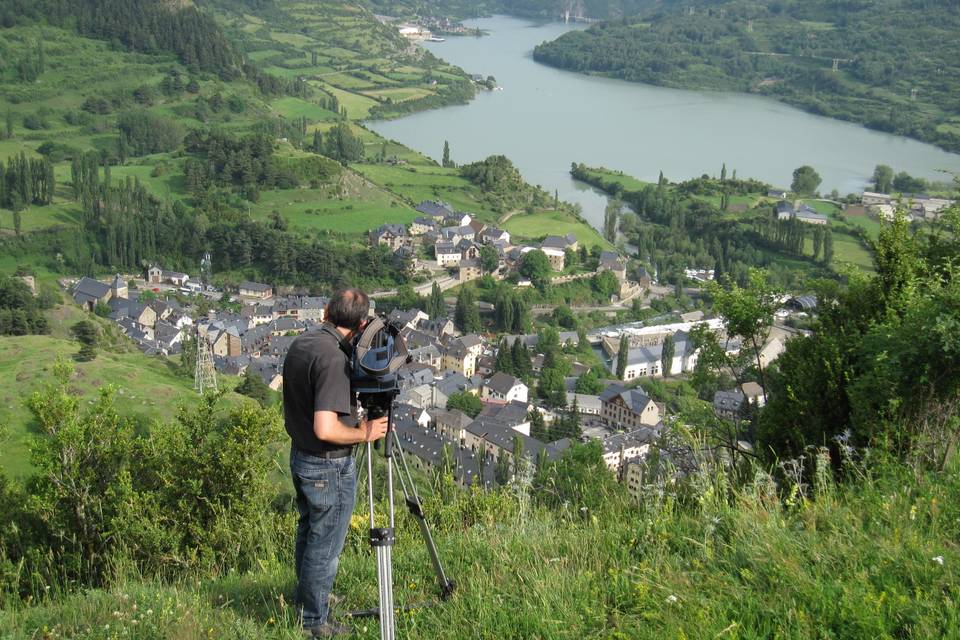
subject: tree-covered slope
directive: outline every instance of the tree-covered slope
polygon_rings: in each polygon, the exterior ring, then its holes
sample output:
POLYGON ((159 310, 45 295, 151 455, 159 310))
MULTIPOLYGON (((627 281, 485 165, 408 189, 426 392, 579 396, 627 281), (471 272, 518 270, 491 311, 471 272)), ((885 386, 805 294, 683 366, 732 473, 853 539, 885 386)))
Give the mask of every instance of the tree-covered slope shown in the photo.
POLYGON ((881 0, 876 2, 811 0, 732 0, 715 6, 666 11, 594 26, 585 31, 575 31, 535 48, 534 59, 552 66, 671 87, 751 92, 770 96, 814 113, 857 122, 876 129, 917 138, 951 150, 960 150, 960 8, 953 1, 881 0))

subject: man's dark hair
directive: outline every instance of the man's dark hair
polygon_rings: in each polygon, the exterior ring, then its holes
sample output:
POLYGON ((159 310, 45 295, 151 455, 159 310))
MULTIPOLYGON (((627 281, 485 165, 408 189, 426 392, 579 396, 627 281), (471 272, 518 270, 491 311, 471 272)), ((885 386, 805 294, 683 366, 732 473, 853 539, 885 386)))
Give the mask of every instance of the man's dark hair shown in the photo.
POLYGON ((326 320, 337 326, 356 331, 368 314, 369 306, 369 297, 362 291, 355 288, 338 290, 330 300, 327 310, 326 320))

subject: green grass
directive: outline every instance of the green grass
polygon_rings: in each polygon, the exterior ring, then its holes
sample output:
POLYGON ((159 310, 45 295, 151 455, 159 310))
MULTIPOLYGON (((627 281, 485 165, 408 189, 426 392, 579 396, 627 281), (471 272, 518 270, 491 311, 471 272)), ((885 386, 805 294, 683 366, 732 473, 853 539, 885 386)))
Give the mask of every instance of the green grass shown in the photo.
POLYGON ((850 263, 855 265, 866 271, 872 272, 875 270, 872 255, 863 245, 859 238, 849 234, 833 232, 834 242, 834 261, 850 263))
POLYGON ((316 104, 300 98, 292 97, 284 97, 273 101, 270 106, 287 119, 293 119, 305 117, 312 121, 326 121, 336 119, 338 115, 321 107, 316 104))
POLYGON ((310 81, 311 84, 315 84, 336 97, 341 105, 346 108, 349 118, 356 120, 361 120, 368 117, 371 108, 378 103, 371 98, 337 88, 329 84, 315 81, 310 81))
POLYGON ((346 180, 343 197, 334 197, 335 187, 320 189, 302 189, 262 192, 259 202, 251 206, 251 217, 265 221, 273 210, 280 211, 292 228, 303 231, 326 230, 350 234, 362 234, 387 222, 409 224, 417 214, 408 206, 398 201, 382 190, 363 184, 361 180, 355 178, 346 180))
POLYGON ((601 179, 605 182, 614 183, 621 185, 624 191, 638 191, 651 184, 622 173, 622 172, 596 168, 589 168, 587 172, 590 176, 601 179))
MULTIPOLYGON (((73 323, 89 316, 69 303, 51 312, 53 333, 47 336, 0 337, 0 379, 8 382, 0 393, 0 423, 8 426, 9 438, 0 449, 0 469, 13 477, 21 477, 29 471, 29 443, 34 425, 25 401, 32 392, 40 389, 50 378, 53 365, 58 357, 70 361, 79 349, 79 343, 69 338, 68 329, 73 323)), ((114 385, 118 394, 118 405, 122 414, 146 425, 173 417, 180 403, 194 404, 198 399, 190 378, 177 376, 163 359, 143 355, 135 349, 133 343, 121 338, 128 352, 116 353, 101 349, 93 362, 75 363, 76 372, 72 388, 86 399, 91 399, 104 385, 114 385)), ((222 378, 222 382, 232 387, 232 379, 222 378)))
MULTIPOLYGON (((79 222, 81 213, 78 204, 56 198, 53 204, 42 206, 33 205, 21 212, 21 232, 26 233, 46 229, 56 226, 74 225, 79 222)), ((12 234, 15 229, 13 212, 6 209, 0 209, 0 235, 12 234)))
MULTIPOLYGON (((436 166, 410 164, 397 166, 385 164, 359 164, 352 167, 372 181, 386 188, 413 203, 418 205, 421 201, 441 199, 448 202, 458 210, 469 212, 487 222, 495 222, 499 216, 498 212, 485 202, 479 189, 466 179, 461 177, 456 169, 449 169, 436 166)), ((379 146, 375 142, 367 152, 379 150, 379 146)))
POLYGON ((542 238, 546 235, 565 235, 572 233, 580 242, 589 246, 600 246, 605 249, 612 248, 611 244, 601 237, 599 233, 590 225, 575 218, 568 213, 556 211, 551 211, 531 214, 518 214, 513 216, 504 224, 504 228, 511 233, 512 237, 530 239, 542 238))
MULTIPOLYGON (((732 489, 707 476, 693 504, 685 507, 670 497, 648 500, 642 510, 617 501, 586 518, 537 509, 520 518, 514 499, 506 494, 462 494, 443 505, 428 504, 440 554, 458 590, 449 601, 396 616, 397 635, 411 640, 444 638, 643 639, 769 638, 858 640, 862 638, 957 638, 960 621, 958 566, 960 559, 960 475, 955 468, 941 474, 894 472, 840 486, 827 485, 788 506, 761 488, 732 489)), ((288 559, 265 561, 257 571, 190 578, 167 584, 130 577, 107 588, 60 594, 55 588, 41 601, 0 609, 0 635, 11 640, 45 637, 89 640, 121 637, 174 638, 294 639, 299 637, 291 607, 294 576, 288 559)), ((376 606, 376 564, 364 539, 364 518, 356 514, 341 561, 335 590, 346 597, 345 609, 376 606)), ((393 561, 396 603, 429 601, 434 590, 429 561, 408 517, 401 514, 393 561)), ((380 637, 376 620, 356 620, 354 637, 363 640, 380 637)))

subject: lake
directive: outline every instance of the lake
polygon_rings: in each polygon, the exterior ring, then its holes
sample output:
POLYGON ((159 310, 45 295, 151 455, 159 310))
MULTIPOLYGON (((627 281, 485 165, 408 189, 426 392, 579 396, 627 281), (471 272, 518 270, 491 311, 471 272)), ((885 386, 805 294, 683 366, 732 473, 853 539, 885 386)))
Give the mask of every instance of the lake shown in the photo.
POLYGON ((571 73, 533 62, 533 46, 581 26, 556 22, 540 23, 500 16, 465 23, 489 31, 486 37, 448 37, 446 42, 424 44, 431 52, 473 74, 494 75, 503 91, 482 92, 469 104, 423 112, 396 120, 369 122, 371 129, 440 160, 445 139, 450 142, 453 161, 463 164, 495 154, 507 155, 517 166, 527 180, 582 206, 587 220, 601 228, 606 199, 589 187, 571 179, 568 172, 572 162, 606 166, 646 180, 656 180, 660 171, 674 181, 706 174, 719 175, 723 163, 742 178, 756 178, 788 189, 794 168, 809 163, 824 179, 819 189, 826 194, 835 188, 842 194, 863 190, 877 163, 929 179, 950 180, 941 170, 960 172, 960 156, 920 142, 813 115, 765 98, 750 95, 677 90, 571 73))

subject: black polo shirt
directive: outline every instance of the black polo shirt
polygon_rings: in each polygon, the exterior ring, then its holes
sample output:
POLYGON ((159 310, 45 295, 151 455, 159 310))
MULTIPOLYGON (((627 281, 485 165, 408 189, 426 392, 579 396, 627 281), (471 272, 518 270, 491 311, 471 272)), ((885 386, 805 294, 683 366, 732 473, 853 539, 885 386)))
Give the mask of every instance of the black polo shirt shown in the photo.
POLYGON ((298 449, 310 453, 321 453, 350 447, 320 440, 314 435, 314 411, 333 411, 348 425, 357 425, 355 399, 350 391, 349 359, 347 355, 351 350, 350 344, 342 338, 332 325, 326 324, 321 327, 303 334, 293 341, 285 358, 283 369, 283 396, 285 427, 293 443, 298 449))

